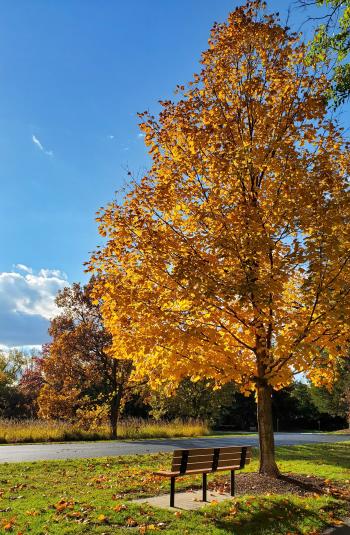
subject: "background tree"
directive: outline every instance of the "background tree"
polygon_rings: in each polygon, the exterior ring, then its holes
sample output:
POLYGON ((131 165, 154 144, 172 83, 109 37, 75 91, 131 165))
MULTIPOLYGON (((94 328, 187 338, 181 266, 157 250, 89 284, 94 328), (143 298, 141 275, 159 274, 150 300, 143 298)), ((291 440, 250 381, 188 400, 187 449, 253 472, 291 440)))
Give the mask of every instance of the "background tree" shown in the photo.
MULTIPOLYGON (((41 390, 44 385, 44 380, 42 368, 43 368, 43 361, 44 357, 41 352, 32 352, 29 359, 27 361, 18 381, 17 389, 22 398, 21 401, 21 418, 26 417, 37 418, 39 409, 38 404, 38 398, 41 390)), ((44 355, 46 352, 44 345, 44 355)))
POLYGON ((316 29, 314 37, 311 43, 311 55, 316 57, 320 60, 325 62, 331 67, 332 79, 332 84, 330 88, 330 96, 336 105, 340 105, 350 97, 350 66, 349 62, 350 44, 350 0, 300 0, 300 4, 303 6, 315 5, 326 8, 326 13, 316 19, 321 22, 316 29))
POLYGON ((279 475, 275 460, 271 399, 273 390, 290 384, 294 373, 302 372, 316 384, 331 383, 335 375, 335 360, 345 353, 349 337, 349 155, 349 149, 336 125, 328 120, 325 97, 330 85, 317 64, 312 68, 307 64, 305 47, 272 16, 261 13, 258 2, 251 2, 230 14, 227 23, 215 24, 209 42, 209 48, 202 56, 202 69, 187 88, 181 85, 177 102, 163 101, 158 121, 145 112, 141 126, 153 160, 150 172, 138 183, 134 183, 123 204, 112 202, 98 215, 100 233, 108 238, 106 245, 91 257, 91 267, 98 275, 94 293, 103 300, 101 309, 106 327, 113 335, 111 354, 133 359, 137 376, 147 376, 155 388, 170 388, 187 375, 194 380, 209 379, 220 385, 233 381, 244 391, 255 390, 257 395, 260 450, 260 472, 273 476, 279 475))
POLYGON ((348 426, 350 429, 350 363, 349 359, 342 359, 338 365, 338 379, 332 389, 313 387, 311 390, 311 394, 313 402, 318 409, 320 413, 328 414, 345 418, 348 426))
POLYGON ((103 407, 108 407, 108 415, 112 438, 117 437, 117 423, 122 400, 126 395, 129 389, 128 382, 131 371, 131 360, 114 360, 107 354, 107 349, 111 342, 111 337, 104 329, 98 305, 92 303, 90 295, 91 289, 91 284, 84 286, 76 283, 59 292, 56 302, 62 313, 51 321, 49 332, 52 337, 52 343, 46 347, 46 354, 42 364, 42 370, 45 382, 39 396, 40 415, 45 418, 55 418, 73 420, 80 419, 87 413, 95 413, 103 407))
POLYGON ((318 429, 320 414, 312 399, 310 384, 299 382, 293 382, 291 385, 273 393, 273 407, 275 426, 276 431, 296 430, 307 429, 318 429))
POLYGON ((155 392, 150 397, 149 403, 152 409, 150 414, 156 418, 165 417, 172 419, 181 418, 185 420, 193 418, 202 420, 211 425, 219 425, 225 417, 228 409, 232 409, 235 399, 236 389, 232 383, 228 383, 218 390, 214 390, 215 386, 212 381, 200 381, 194 382, 189 379, 183 379, 172 396, 165 395, 162 391, 155 392))
POLYGON ((21 351, 17 349, 12 349, 6 353, 4 352, 0 352, 0 416, 3 418, 11 418, 20 416, 21 410, 22 398, 20 393, 17 388, 17 385, 23 369, 27 362, 27 356, 21 351))

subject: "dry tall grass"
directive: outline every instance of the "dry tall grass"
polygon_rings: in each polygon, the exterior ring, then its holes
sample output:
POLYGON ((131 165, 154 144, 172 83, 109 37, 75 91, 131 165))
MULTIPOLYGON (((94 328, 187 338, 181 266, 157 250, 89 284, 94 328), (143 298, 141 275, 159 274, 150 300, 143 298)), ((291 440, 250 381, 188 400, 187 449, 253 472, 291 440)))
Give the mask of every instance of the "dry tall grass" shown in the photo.
MULTIPOLYGON (((55 442, 85 440, 109 440, 110 434, 108 426, 102 426, 97 429, 85 430, 76 425, 62 422, 42 420, 0 420, 0 444, 19 443, 50 442, 55 442)), ((210 430, 204 422, 193 420, 184 421, 178 420, 170 422, 164 421, 146 420, 131 418, 120 422, 118 426, 118 438, 125 439, 190 437, 210 434, 210 430)))

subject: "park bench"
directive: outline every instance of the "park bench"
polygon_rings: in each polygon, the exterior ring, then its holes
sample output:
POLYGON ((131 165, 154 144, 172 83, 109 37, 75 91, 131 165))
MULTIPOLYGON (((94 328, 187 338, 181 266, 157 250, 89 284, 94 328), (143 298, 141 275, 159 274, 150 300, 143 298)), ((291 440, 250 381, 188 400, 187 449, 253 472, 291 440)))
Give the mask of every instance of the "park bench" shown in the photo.
POLYGON ((175 479, 180 476, 198 474, 202 473, 203 481, 202 489, 203 491, 203 501, 207 502, 207 474, 219 471, 231 471, 231 496, 234 496, 235 490, 235 470, 241 469, 251 461, 251 446, 231 446, 233 447, 202 448, 198 448, 183 450, 175 450, 173 453, 172 465, 170 471, 158 471, 153 473, 156 475, 170 478, 171 483, 170 500, 170 507, 174 507, 175 497, 175 479))

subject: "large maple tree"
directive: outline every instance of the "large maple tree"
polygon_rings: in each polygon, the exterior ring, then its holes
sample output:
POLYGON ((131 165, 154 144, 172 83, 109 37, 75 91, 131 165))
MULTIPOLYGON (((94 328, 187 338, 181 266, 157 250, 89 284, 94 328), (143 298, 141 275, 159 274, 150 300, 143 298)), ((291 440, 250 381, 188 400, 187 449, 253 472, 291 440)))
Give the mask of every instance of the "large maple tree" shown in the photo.
POLYGON ((90 269, 97 273, 96 298, 103 299, 102 312, 106 327, 113 337, 111 352, 117 357, 132 358, 137 376, 146 376, 156 388, 176 385, 186 375, 196 380, 209 377, 219 386, 233 380, 244 391, 256 390, 260 445, 260 472, 277 476, 279 472, 275 462, 271 399, 272 391, 289 384, 294 374, 302 372, 317 384, 332 383, 337 357, 344 354, 349 338, 349 263, 349 148, 339 127, 328 118, 325 98, 329 85, 320 65, 307 65, 305 48, 297 36, 280 25, 277 17, 265 14, 258 1, 252 2, 231 12, 226 23, 215 24, 211 33, 208 50, 202 54, 201 70, 186 87, 179 85, 177 101, 163 101, 158 119, 144 112, 141 125, 153 162, 148 174, 139 182, 134 181, 123 202, 114 201, 98 213, 100 233, 107 238, 106 244, 91 256, 90 269))

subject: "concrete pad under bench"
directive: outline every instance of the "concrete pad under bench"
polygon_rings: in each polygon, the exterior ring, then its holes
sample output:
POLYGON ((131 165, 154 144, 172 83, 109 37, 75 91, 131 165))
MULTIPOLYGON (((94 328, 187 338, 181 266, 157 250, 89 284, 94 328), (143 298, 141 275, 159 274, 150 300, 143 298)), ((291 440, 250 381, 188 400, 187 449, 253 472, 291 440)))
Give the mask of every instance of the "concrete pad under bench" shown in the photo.
POLYGON ((135 503, 146 503, 154 507, 156 507, 171 510, 197 510, 206 505, 210 505, 211 502, 220 502, 229 499, 233 499, 229 493, 221 493, 213 491, 207 491, 207 502, 202 502, 202 490, 196 491, 176 492, 175 507, 170 507, 169 504, 170 495, 166 494, 155 497, 138 499, 132 501, 135 503))

